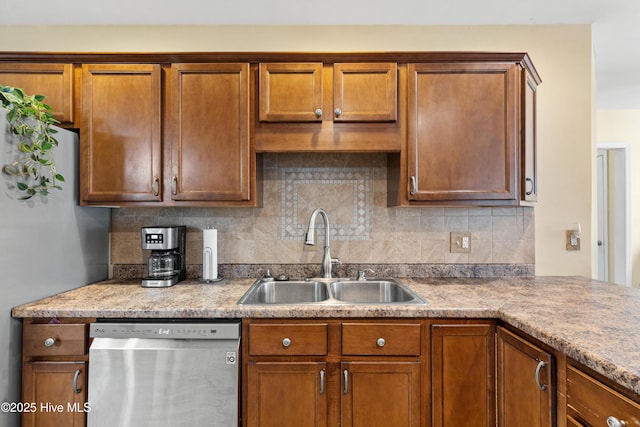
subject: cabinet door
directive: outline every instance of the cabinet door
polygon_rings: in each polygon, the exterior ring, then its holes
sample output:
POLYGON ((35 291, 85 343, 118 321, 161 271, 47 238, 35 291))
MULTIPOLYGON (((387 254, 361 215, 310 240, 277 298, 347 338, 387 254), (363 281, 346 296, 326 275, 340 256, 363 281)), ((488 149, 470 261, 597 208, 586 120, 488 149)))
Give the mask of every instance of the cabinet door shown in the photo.
POLYGON ((245 425, 249 427, 322 427, 327 426, 327 402, 325 390, 326 386, 326 363, 322 362, 251 362, 248 364, 247 417, 245 425))
POLYGON ((419 427, 421 423, 420 408, 420 362, 342 362, 341 367, 342 377, 341 426, 346 427, 419 427))
POLYGON ((409 200, 422 201, 467 201, 484 200, 516 203, 517 170, 518 112, 518 72, 516 64, 496 63, 443 63, 437 64, 409 64, 408 69, 408 163, 409 200))
POLYGON ((334 65, 333 85, 334 101, 334 122, 374 122, 395 121, 397 117, 397 65, 393 63, 340 63, 334 65))
POLYGON ((73 64, 66 64, 44 63, 40 64, 10 63, 0 63, 0 84, 21 88, 29 95, 39 94, 46 96, 45 103, 51 106, 53 116, 64 125, 73 124, 73 64))
POLYGON ((522 181, 521 198, 526 201, 537 201, 537 125, 536 121, 537 97, 537 83, 529 72, 523 72, 523 82, 522 84, 523 96, 521 120, 522 133, 522 166, 523 174, 522 181))
POLYGON ((250 164, 249 117, 249 64, 234 64, 173 64, 171 69, 172 105, 171 117, 172 129, 172 199, 177 200, 204 201, 235 201, 250 200, 250 164))
POLYGON ((495 326, 491 324, 444 324, 432 326, 432 427, 458 426, 477 427, 495 426, 495 326))
POLYGON ((86 362, 28 362, 23 365, 23 402, 36 403, 35 411, 23 412, 22 421, 24 427, 38 427, 55 426, 78 427, 85 426, 86 422, 85 404, 86 398, 86 362))
POLYGON ((261 63, 259 70, 259 121, 274 122, 306 122, 321 121, 323 113, 323 63, 261 63))
POLYGON ((82 122, 80 164, 81 202, 116 203, 120 202, 161 201, 161 70, 159 65, 95 64, 82 66, 82 122))
POLYGON ((553 425, 555 390, 552 375, 554 368, 551 355, 539 348, 499 326, 497 337, 498 359, 498 425, 504 427, 524 425, 535 427, 549 427, 553 425))

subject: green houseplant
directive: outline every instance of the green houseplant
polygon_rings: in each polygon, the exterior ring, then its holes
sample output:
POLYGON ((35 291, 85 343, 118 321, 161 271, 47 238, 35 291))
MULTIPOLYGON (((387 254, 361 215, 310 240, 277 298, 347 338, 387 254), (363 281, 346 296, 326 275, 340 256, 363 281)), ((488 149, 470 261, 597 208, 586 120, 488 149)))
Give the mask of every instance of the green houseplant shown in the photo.
POLYGON ((64 182, 64 176, 57 172, 52 155, 54 147, 58 147, 58 142, 54 135, 58 132, 52 125, 59 123, 51 114, 52 108, 44 103, 45 95, 26 95, 23 89, 0 85, 0 101, 3 107, 7 109, 7 118, 9 131, 15 137, 8 142, 18 141, 17 152, 13 153, 12 161, 2 166, 2 173, 13 178, 16 188, 21 194, 20 199, 25 200, 37 195, 47 196, 52 189, 62 189, 59 183, 64 182))

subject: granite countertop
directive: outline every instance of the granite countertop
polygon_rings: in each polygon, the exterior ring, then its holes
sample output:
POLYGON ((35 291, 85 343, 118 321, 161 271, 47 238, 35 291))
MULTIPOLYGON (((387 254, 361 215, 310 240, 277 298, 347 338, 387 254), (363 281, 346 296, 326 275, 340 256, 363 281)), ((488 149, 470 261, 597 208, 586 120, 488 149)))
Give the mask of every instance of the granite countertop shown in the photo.
POLYGON ((578 277, 532 277, 528 278, 492 278, 488 279, 438 278, 401 279, 427 301, 427 305, 384 306, 380 305, 318 305, 240 306, 235 304, 252 283, 253 279, 236 279, 208 284, 193 280, 182 282, 170 288, 142 288, 139 281, 111 280, 93 284, 16 307, 12 311, 12 317, 184 318, 283 318, 364 317, 496 318, 506 322, 640 395, 640 290, 578 277))

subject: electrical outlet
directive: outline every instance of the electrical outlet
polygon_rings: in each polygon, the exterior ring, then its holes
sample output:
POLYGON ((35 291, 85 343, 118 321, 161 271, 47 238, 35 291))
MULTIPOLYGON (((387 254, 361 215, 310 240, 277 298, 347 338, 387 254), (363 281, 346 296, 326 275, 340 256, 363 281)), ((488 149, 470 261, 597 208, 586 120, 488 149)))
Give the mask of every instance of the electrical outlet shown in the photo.
POLYGON ((565 245, 567 251, 581 251, 581 238, 578 233, 574 230, 565 230, 566 243, 566 247, 565 245))
POLYGON ((467 232, 450 232, 450 253, 471 253, 471 233, 467 232))

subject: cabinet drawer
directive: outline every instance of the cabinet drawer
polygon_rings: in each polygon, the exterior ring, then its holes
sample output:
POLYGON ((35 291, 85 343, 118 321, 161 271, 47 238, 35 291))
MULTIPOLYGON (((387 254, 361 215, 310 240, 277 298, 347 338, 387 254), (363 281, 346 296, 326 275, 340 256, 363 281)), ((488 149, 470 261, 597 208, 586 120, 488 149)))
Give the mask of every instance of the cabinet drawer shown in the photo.
POLYGON ((327 355, 328 325, 323 323, 321 324, 253 324, 249 326, 249 352, 251 356, 268 355, 327 355))
POLYGON ((409 356, 417 356, 421 354, 420 348, 421 334, 421 325, 417 323, 398 324, 380 323, 342 323, 342 355, 386 355, 409 356))
POLYGON ((71 355, 80 356, 86 354, 88 335, 88 325, 84 324, 25 324, 23 328, 23 352, 26 357, 33 356, 62 356, 71 355))
POLYGON ((572 366, 567 366, 567 395, 568 415, 584 423, 594 426, 607 425, 607 417, 614 417, 621 421, 626 422, 625 427, 640 427, 640 404, 634 402, 572 366))

